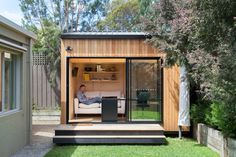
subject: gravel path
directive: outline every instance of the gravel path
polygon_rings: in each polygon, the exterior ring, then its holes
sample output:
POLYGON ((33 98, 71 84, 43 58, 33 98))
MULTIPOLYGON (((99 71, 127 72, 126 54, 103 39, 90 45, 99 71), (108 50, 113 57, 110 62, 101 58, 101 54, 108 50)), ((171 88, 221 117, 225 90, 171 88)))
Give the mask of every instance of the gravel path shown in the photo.
POLYGON ((32 128, 32 141, 31 145, 28 145, 11 157, 42 157, 53 147, 52 138, 54 135, 54 128, 58 126, 56 125, 33 125, 32 128))

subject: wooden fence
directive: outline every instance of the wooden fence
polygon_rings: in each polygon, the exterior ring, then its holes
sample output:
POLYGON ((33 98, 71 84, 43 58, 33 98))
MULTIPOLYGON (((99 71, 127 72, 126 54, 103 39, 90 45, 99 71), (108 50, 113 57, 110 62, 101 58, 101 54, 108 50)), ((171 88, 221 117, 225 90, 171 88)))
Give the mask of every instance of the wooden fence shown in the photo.
POLYGON ((45 69, 48 64, 48 62, 46 58, 46 55, 42 53, 33 53, 32 70, 32 85, 33 105, 33 109, 37 109, 42 110, 47 109, 55 109, 59 108, 59 102, 57 102, 56 95, 53 89, 50 84, 49 79, 48 79, 46 74, 45 69))

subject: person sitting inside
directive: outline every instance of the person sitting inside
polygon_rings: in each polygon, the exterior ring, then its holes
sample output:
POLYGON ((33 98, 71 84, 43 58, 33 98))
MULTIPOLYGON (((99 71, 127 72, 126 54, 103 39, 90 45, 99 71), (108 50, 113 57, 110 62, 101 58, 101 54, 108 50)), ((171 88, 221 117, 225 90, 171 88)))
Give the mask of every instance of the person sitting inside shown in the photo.
POLYGON ((86 88, 86 86, 82 84, 79 88, 79 90, 77 94, 77 97, 80 103, 82 103, 88 105, 95 103, 101 103, 101 98, 99 97, 87 98, 85 94, 86 88))

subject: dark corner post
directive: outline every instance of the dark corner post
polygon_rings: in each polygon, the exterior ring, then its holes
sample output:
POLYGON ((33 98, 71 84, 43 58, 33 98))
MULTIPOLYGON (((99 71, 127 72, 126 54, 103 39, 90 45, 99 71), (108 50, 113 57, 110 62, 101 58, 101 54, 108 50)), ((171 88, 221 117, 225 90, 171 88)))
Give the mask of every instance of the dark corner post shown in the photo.
POLYGON ((162 58, 159 58, 161 62, 161 66, 160 64, 161 68, 161 73, 160 71, 161 75, 160 73, 161 77, 161 123, 164 124, 164 112, 163 114, 164 110, 164 68, 163 63, 164 65, 163 60, 162 58))
POLYGON ((66 60, 66 124, 70 123, 69 122, 69 57, 67 57, 66 60))
POLYGON ((130 99, 129 98, 129 60, 130 59, 126 58, 126 70, 125 68, 126 72, 126 91, 125 89, 126 93, 126 102, 125 100, 126 106, 125 110, 126 116, 126 121, 129 121, 130 119, 129 111, 130 113, 129 103, 130 99))

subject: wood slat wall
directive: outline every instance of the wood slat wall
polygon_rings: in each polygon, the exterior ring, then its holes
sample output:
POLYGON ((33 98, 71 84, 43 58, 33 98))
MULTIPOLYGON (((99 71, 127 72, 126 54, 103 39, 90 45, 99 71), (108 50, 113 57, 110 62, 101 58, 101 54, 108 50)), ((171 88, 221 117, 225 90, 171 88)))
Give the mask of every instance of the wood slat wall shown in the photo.
POLYGON ((150 56, 148 57, 163 56, 163 54, 161 54, 159 50, 153 48, 144 42, 144 40, 140 39, 122 39, 124 40, 118 39, 97 39, 99 40, 91 39, 86 39, 82 40, 82 39, 75 40, 69 39, 71 40, 64 40, 62 41, 62 45, 64 45, 65 49, 68 45, 74 49, 72 51, 67 53, 67 52, 63 50, 63 52, 66 56, 75 57, 115 57, 113 56, 120 57, 141 57, 141 56, 145 57, 150 56))
POLYGON ((163 84, 163 92, 164 96, 163 101, 164 105, 164 114, 163 112, 164 120, 164 126, 165 130, 172 131, 178 131, 178 120, 179 102, 179 68, 176 66, 175 66, 171 68, 166 68, 164 69, 163 84))
MULTIPOLYGON (((149 45, 145 43, 143 39, 65 39, 61 41, 61 113, 61 123, 64 124, 66 123, 66 57, 127 57, 163 57, 165 53, 162 53, 158 50, 153 48, 149 45), (70 52, 66 52, 65 50, 68 45, 74 49, 70 52)), ((164 119, 163 126, 166 131, 178 131, 178 120, 179 98, 179 67, 175 66, 171 68, 165 68, 164 71, 164 79, 163 77, 164 83, 163 87, 164 89, 164 100, 163 98, 164 107, 163 111, 164 119)))
POLYGON ((61 44, 61 124, 66 124, 66 58, 65 47, 62 41, 61 44))

